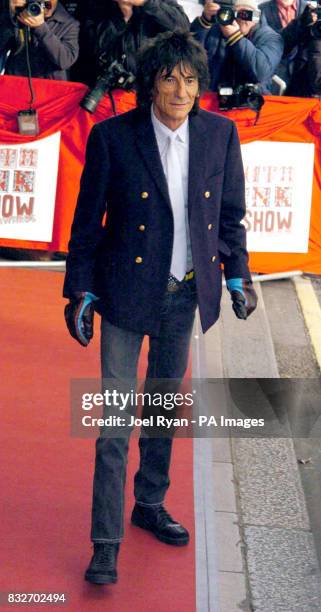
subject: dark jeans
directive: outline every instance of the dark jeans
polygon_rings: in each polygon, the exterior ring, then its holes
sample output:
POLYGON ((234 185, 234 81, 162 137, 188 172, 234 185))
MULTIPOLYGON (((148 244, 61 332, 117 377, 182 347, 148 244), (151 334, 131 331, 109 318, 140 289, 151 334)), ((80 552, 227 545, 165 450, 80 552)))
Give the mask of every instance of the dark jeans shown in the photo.
MULTIPOLYGON (((129 432, 121 437, 108 438, 101 434, 96 443, 96 457, 93 490, 92 525, 91 538, 93 542, 120 542, 123 536, 124 490, 126 476, 127 458, 130 429, 125 430, 129 432)), ((189 345, 197 300, 196 293, 195 279, 183 282, 177 292, 165 294, 161 310, 161 328, 159 337, 149 337, 148 367, 146 379, 148 385, 148 379, 182 379, 185 373, 188 361, 189 345)), ((115 387, 120 386, 123 392, 125 388, 135 390, 138 360, 144 335, 117 327, 102 318, 101 333, 101 358, 103 379, 115 379, 115 387)), ((166 492, 169 486, 169 471, 172 443, 172 437, 147 438, 142 431, 139 441, 140 455, 140 465, 134 479, 134 491, 136 502, 141 505, 150 506, 162 504, 166 492)), ((106 406, 104 416, 109 413, 106 406)))

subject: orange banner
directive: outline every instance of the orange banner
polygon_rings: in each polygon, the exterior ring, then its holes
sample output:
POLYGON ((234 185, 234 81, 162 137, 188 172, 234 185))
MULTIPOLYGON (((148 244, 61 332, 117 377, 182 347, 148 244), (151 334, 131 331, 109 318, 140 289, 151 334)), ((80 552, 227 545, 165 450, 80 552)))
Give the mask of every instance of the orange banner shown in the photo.
MULTIPOLYGON (((40 139, 61 130, 61 143, 53 237, 51 243, 12 240, 0 238, 0 246, 66 251, 79 187, 79 181, 84 161, 85 148, 89 133, 93 124, 112 115, 112 108, 109 98, 105 96, 93 116, 78 106, 87 89, 83 84, 37 79, 33 79, 40 127, 40 139)), ((255 113, 249 110, 240 110, 223 113, 236 121, 241 141, 245 143, 258 140, 263 141, 314 143, 315 149, 312 206, 309 240, 309 250, 307 254, 287 253, 250 253, 250 266, 252 271, 265 273, 300 270, 321 275, 321 158, 320 154, 321 142, 321 102, 317 99, 308 99, 266 96, 258 122, 255 126, 255 113)), ((0 144, 7 144, 28 142, 35 139, 20 136, 17 127, 17 111, 28 108, 29 98, 28 82, 25 78, 0 76, 0 144)), ((116 91, 114 96, 118 113, 125 112, 135 106, 135 94, 116 91)), ((203 97, 201 105, 205 109, 218 112, 217 99, 215 94, 208 93, 203 97)), ((307 204, 303 200, 302 207, 307 204)))

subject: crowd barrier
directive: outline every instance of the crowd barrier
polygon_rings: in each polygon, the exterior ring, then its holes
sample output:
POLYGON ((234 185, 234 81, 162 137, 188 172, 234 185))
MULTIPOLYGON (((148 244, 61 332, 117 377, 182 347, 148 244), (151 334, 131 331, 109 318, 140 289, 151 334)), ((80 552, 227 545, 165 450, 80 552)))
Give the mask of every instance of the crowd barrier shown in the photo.
MULTIPOLYGON (((112 115, 112 105, 107 95, 100 104, 93 116, 80 108, 79 103, 87 90, 83 84, 34 79, 34 88, 36 96, 35 107, 39 113, 40 138, 61 132, 60 156, 53 233, 51 243, 4 239, 0 237, 0 246, 58 251, 66 251, 79 187, 79 181, 84 161, 86 141, 93 124, 112 115)), ((319 99, 310 99, 279 97, 266 97, 258 122, 255 125, 255 112, 245 109, 224 113, 236 121, 241 143, 248 143, 254 141, 271 141, 315 143, 315 154, 311 218, 308 253, 250 253, 250 266, 252 271, 266 273, 300 270, 321 275, 321 104, 319 99)), ((25 78, 1 76, 0 81, 0 144, 16 144, 30 141, 34 138, 20 136, 17 127, 17 112, 28 107, 29 96, 28 82, 25 78)), ((135 94, 117 91, 113 93, 118 113, 125 112, 135 106, 135 94)), ((205 109, 218 112, 216 95, 209 93, 202 98, 201 105, 205 109)), ((302 200, 302 207, 307 204, 302 200)), ((48 169, 51 162, 48 158, 48 169)))

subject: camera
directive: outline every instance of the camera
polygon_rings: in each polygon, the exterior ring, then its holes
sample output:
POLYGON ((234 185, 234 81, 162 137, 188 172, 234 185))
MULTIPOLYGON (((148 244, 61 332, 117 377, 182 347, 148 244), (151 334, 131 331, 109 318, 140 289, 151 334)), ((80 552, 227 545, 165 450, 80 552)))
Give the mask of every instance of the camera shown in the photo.
POLYGON ((234 8, 234 1, 230 2, 225 2, 220 4, 220 8, 217 13, 213 18, 212 16, 212 22, 224 26, 231 25, 236 19, 240 19, 246 21, 253 21, 258 22, 260 19, 260 9, 254 10, 241 9, 237 11, 234 8))
POLYGON ((27 0, 25 7, 20 7, 16 9, 16 13, 20 13, 25 10, 26 10, 29 15, 33 17, 36 17, 40 15, 44 9, 50 9, 51 7, 51 3, 50 1, 38 0, 27 0))
MULTIPOLYGON (((133 89, 135 78, 134 74, 128 71, 124 67, 124 65, 116 60, 114 60, 104 71, 98 79, 93 89, 89 91, 81 101, 80 106, 88 112, 93 113, 105 93, 110 92, 116 88, 127 90, 133 89)), ((123 60, 125 59, 123 55, 123 60)))
POLYGON ((258 112, 259 112, 264 103, 264 98, 259 92, 258 86, 254 84, 244 84, 234 88, 229 86, 219 85, 218 90, 218 94, 219 110, 228 110, 245 108, 249 108, 258 112))
POLYGON ((233 8, 233 3, 231 2, 225 2, 220 4, 220 8, 214 17, 212 17, 212 21, 213 23, 217 23, 224 26, 232 24, 236 17, 236 14, 233 8))

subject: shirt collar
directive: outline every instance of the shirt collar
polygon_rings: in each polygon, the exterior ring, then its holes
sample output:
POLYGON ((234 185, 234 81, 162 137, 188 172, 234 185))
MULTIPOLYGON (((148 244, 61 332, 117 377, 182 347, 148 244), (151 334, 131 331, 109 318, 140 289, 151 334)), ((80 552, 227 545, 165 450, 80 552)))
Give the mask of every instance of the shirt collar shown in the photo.
POLYGON ((172 138, 176 135, 180 141, 184 143, 188 143, 188 135, 189 117, 187 116, 183 124, 179 126, 175 131, 171 130, 163 123, 156 117, 154 110, 153 105, 151 105, 151 118, 154 129, 157 136, 168 139, 168 137, 172 138))

